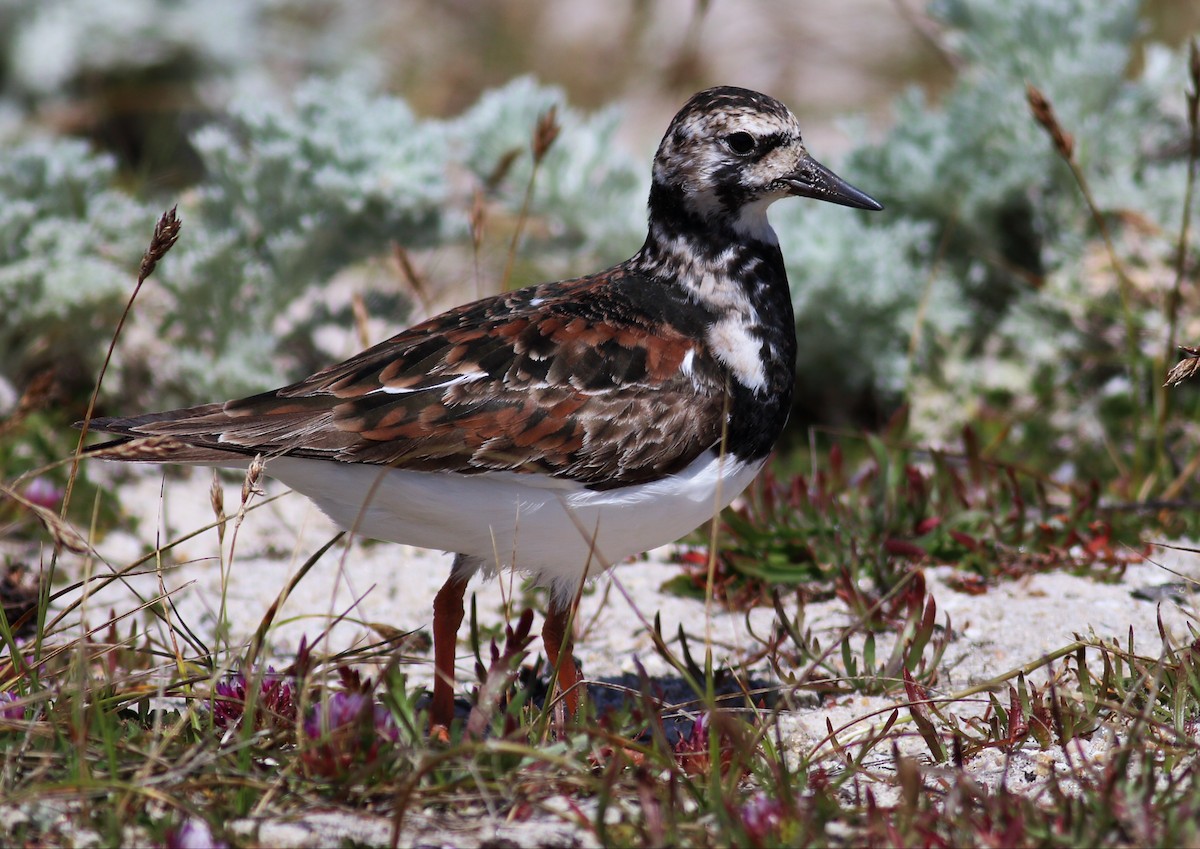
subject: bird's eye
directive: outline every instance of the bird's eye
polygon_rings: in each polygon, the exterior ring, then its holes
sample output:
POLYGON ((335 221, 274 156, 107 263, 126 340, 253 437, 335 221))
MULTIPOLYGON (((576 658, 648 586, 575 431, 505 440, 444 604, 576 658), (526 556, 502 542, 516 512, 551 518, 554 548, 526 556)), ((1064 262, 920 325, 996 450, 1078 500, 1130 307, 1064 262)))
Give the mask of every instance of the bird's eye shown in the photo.
POLYGON ((754 136, 746 132, 735 132, 725 137, 725 141, 730 150, 735 154, 742 156, 752 153, 757 147, 757 141, 754 136))

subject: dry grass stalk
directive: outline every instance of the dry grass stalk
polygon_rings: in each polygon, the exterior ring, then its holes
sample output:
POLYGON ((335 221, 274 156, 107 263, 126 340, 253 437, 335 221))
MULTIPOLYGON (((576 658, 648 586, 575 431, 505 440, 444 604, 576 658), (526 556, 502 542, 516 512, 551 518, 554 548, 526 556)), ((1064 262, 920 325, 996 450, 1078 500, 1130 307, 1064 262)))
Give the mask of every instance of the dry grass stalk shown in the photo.
POLYGON ((1189 88, 1186 94, 1186 110, 1189 132, 1187 175, 1180 229, 1176 247, 1174 284, 1166 302, 1166 311, 1168 327, 1168 335, 1164 360, 1168 359, 1177 346, 1178 310, 1182 300, 1182 287, 1187 271, 1187 257, 1190 238, 1192 204, 1195 190, 1196 167, 1200 156, 1200 46, 1195 38, 1189 43, 1189 88))
POLYGON ((165 461, 169 459, 177 452, 185 448, 185 444, 170 436, 154 436, 134 439, 88 451, 88 457, 109 460, 135 460, 153 462, 160 460, 165 461))
POLYGON ((1069 161, 1073 160, 1074 146, 1074 137, 1062 128, 1055 114, 1052 106, 1040 90, 1031 84, 1027 84, 1027 98, 1032 113, 1035 119, 1049 134, 1056 149, 1063 158, 1069 161))
MULTIPOLYGON (((1165 364, 1177 348, 1179 316, 1184 280, 1187 275, 1191 225, 1191 213, 1195 191, 1197 162, 1200 158, 1200 61, 1200 47, 1194 37, 1189 44, 1189 88, 1186 94, 1186 110, 1189 132, 1188 156, 1182 215, 1176 245, 1174 282, 1166 297, 1164 307, 1167 329, 1165 346, 1161 361, 1165 364)), ((1160 437, 1160 446, 1164 444, 1164 434, 1172 400, 1163 389, 1177 385, 1194 374, 1200 367, 1195 348, 1181 347, 1185 359, 1172 368, 1163 387, 1155 387, 1156 413, 1156 429, 1160 437)), ((1192 474, 1177 476, 1167 490, 1172 496, 1185 486, 1192 474)), ((1200 454, 1196 454, 1186 466, 1184 472, 1200 462, 1200 454)), ((1160 454, 1166 450, 1160 447, 1160 454)))
POLYGON ((210 501, 216 520, 219 541, 223 542, 227 516, 225 512, 223 489, 216 469, 214 469, 210 486, 210 501))
POLYGON ((514 148, 505 152, 499 159, 493 168, 484 179, 483 183, 486 191, 490 192, 495 190, 508 174, 521 152, 519 148, 514 148))
POLYGON ((238 523, 243 519, 252 495, 263 495, 264 493, 260 485, 261 479, 265 470, 265 463, 262 454, 257 454, 248 466, 241 490, 238 523))
POLYGON ((181 222, 177 216, 177 206, 163 213, 155 227, 151 242, 142 258, 139 275, 139 283, 144 282, 153 272, 157 264, 169 251, 178 239, 181 228, 181 222))
POLYGON ((469 215, 469 227, 473 250, 477 257, 482 245, 485 233, 486 215, 486 206, 483 192, 477 188, 473 194, 471 209, 469 215))
POLYGON ((549 110, 539 116, 535 129, 532 145, 533 160, 536 166, 540 164, 561 132, 561 126, 557 121, 557 107, 552 105, 549 110))
POLYGON ((408 251, 402 246, 398 244, 394 246, 393 254, 404 280, 414 295, 422 310, 425 315, 432 315, 432 302, 428 291, 428 287, 413 265, 408 251))
POLYGON ((502 290, 508 290, 521 237, 528 219, 534 187, 540 164, 559 135, 562 127, 558 124, 556 106, 551 106, 549 110, 538 117, 530 145, 533 158, 533 165, 518 218, 515 226, 502 280, 502 290))
POLYGON ((33 502, 18 491, 0 483, 0 496, 7 498, 32 515, 43 525, 53 540, 56 549, 65 549, 78 554, 86 554, 90 552, 90 547, 86 540, 68 523, 52 511, 33 502))
POLYGON ((1125 331, 1125 350, 1128 367, 1133 368, 1140 360, 1140 320, 1132 305, 1134 285, 1116 249, 1115 242, 1106 217, 1099 207, 1086 177, 1074 155, 1074 138, 1061 125, 1048 98, 1035 85, 1027 84, 1027 98, 1033 118, 1048 134, 1056 151, 1068 166, 1082 195, 1097 229, 1100 234, 1117 280, 1117 288, 1125 331))
POLYGON ((118 340, 142 286, 155 269, 158 263, 175 244, 180 234, 181 222, 176 213, 176 206, 159 216, 150 244, 143 256, 137 281, 118 321, 92 392, 82 424, 74 458, 60 509, 60 515, 66 515, 78 473, 78 466, 88 432, 88 426, 93 416, 100 390, 118 340))
POLYGON ((370 347, 369 316, 364 297, 361 292, 355 291, 351 296, 351 306, 355 328, 359 338, 360 347, 365 348, 370 347))
POLYGON ((474 278, 476 297, 483 297, 484 293, 481 285, 480 262, 481 251, 486 232, 487 210, 484 192, 477 186, 473 193, 471 209, 469 215, 469 227, 472 246, 472 251, 474 278))
POLYGON ((1196 347, 1180 346, 1179 350, 1185 357, 1171 369, 1164 385, 1168 387, 1173 387, 1194 376, 1200 371, 1200 348, 1196 347))

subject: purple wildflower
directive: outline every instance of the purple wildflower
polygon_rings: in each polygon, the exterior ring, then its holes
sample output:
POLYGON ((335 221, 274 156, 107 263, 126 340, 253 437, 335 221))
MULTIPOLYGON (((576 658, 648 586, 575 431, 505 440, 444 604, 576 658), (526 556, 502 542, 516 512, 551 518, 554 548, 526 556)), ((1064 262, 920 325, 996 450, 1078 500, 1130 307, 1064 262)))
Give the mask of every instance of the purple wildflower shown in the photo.
POLYGON ((221 841, 216 840, 208 823, 202 819, 189 817, 177 827, 167 831, 165 843, 168 849, 228 849, 229 844, 221 841))
POLYGON ((40 476, 34 478, 24 489, 24 497, 34 504, 49 509, 53 510, 58 508, 64 495, 64 490, 46 477, 40 476))
POLYGON ((726 774, 733 764, 735 750, 742 745, 744 735, 741 728, 729 715, 720 713, 714 716, 707 712, 701 712, 694 721, 690 732, 678 740, 674 747, 675 760, 686 775, 706 775, 711 768, 710 733, 710 723, 715 723, 718 759, 721 775, 726 774))
POLYGON ((751 842, 755 846, 761 846, 778 836, 782 825, 794 812, 777 799, 760 790, 742 805, 739 811, 742 826, 751 842))
POLYGON ((310 773, 327 777, 343 776, 355 764, 369 765, 376 761, 381 744, 386 741, 395 743, 399 737, 399 731, 391 715, 383 706, 376 703, 368 692, 339 691, 315 704, 302 725, 303 737, 311 744, 301 749, 302 760, 310 773))
POLYGON ((356 692, 338 692, 333 694, 326 700, 317 704, 305 719, 303 725, 303 731, 309 740, 318 740, 327 734, 335 734, 343 728, 357 722, 371 700, 368 695, 356 692))
MULTIPOLYGON (((270 666, 262 678, 256 705, 255 723, 256 729, 284 730, 294 725, 296 718, 296 707, 291 684, 282 674, 270 666)), ((228 679, 217 684, 212 704, 214 725, 223 729, 237 726, 241 723, 246 707, 247 680, 245 674, 239 671, 228 679)))
POLYGON ((12 690, 7 691, 0 691, 0 718, 11 720, 20 720, 24 718, 25 714, 24 706, 15 703, 19 702, 20 696, 12 690))

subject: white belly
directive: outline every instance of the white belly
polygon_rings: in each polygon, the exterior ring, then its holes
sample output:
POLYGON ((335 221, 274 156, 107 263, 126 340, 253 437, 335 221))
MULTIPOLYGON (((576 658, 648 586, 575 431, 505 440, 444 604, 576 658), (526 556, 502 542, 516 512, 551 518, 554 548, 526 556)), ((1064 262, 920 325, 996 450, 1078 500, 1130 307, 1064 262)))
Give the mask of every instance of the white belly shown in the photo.
POLYGON ((479 559, 492 571, 508 567, 536 573, 543 584, 553 584, 557 592, 573 593, 584 573, 595 575, 625 558, 678 539, 722 510, 753 480, 765 461, 748 464, 707 452, 680 473, 661 480, 604 491, 592 491, 572 482, 510 472, 469 475, 401 470, 289 457, 268 459, 265 472, 309 497, 340 526, 366 537, 458 553, 479 559))

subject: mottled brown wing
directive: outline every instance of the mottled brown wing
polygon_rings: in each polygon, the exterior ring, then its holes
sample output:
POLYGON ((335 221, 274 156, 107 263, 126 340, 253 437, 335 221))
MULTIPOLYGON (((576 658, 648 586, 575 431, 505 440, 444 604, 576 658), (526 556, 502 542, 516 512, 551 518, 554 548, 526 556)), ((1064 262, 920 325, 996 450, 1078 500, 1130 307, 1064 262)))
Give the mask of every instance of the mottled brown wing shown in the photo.
POLYGON ((597 486, 622 486, 678 471, 703 451, 719 442, 724 414, 725 373, 703 344, 708 312, 669 288, 635 275, 612 273, 603 277, 545 285, 466 305, 413 327, 351 359, 282 389, 225 404, 127 419, 97 419, 94 429, 131 436, 170 436, 190 446, 186 462, 212 461, 211 452, 282 454, 417 469, 471 473, 498 470, 541 472, 597 486))

